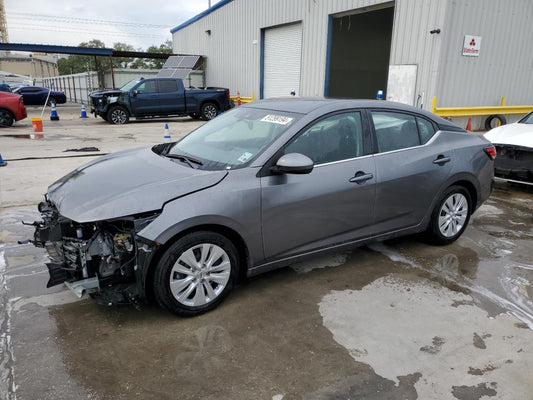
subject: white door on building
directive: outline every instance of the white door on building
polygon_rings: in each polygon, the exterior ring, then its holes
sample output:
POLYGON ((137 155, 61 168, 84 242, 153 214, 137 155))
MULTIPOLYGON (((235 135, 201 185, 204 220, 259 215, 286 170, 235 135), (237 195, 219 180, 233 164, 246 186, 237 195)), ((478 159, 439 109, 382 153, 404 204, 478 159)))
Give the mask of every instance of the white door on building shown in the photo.
POLYGON ((264 53, 263 98, 287 96, 294 90, 296 95, 300 95, 300 80, 301 60, 302 38, 302 23, 298 23, 279 27, 271 28, 265 30, 264 39, 264 53))

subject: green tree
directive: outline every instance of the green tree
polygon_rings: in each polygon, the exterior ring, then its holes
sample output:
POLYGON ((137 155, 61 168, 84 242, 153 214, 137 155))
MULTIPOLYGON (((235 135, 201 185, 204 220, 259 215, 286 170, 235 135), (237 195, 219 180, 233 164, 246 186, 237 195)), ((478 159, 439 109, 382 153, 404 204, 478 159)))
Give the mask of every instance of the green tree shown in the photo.
MULTIPOLYGON (((164 59, 137 58, 136 58, 133 62, 129 64, 129 68, 136 69, 161 69, 166 60, 164 59)), ((172 54, 172 41, 168 40, 159 46, 153 45, 148 48, 146 52, 151 53, 155 53, 172 54)))
MULTIPOLYGON (((58 65, 59 75, 66 75, 91 71, 96 71, 98 74, 98 86, 103 88, 104 76, 105 72, 110 71, 110 57, 98 56, 70 55, 70 57, 58 59, 58 65)), ((117 57, 112 59, 114 68, 151 69, 161 69, 166 60, 162 59, 134 58, 130 57, 117 57)), ((147 49, 147 53, 157 53, 172 54, 172 42, 169 40, 159 46, 153 45, 147 49)), ((105 43, 97 39, 93 39, 89 41, 80 43, 77 47, 92 48, 106 48, 105 43)), ((136 50, 132 45, 120 42, 113 43, 113 49, 119 51, 143 51, 140 48, 136 50)))
MULTIPOLYGON (((154 45, 149 47, 147 50, 148 53, 155 53, 172 54, 172 43, 169 39, 162 44, 158 47, 154 45)), ((166 60, 164 59, 147 59, 146 63, 148 68, 153 69, 161 69, 166 60)))
MULTIPOLYGON (((117 58, 113 58, 113 66, 116 68, 128 68, 133 63, 135 59, 131 57, 115 57, 117 58)), ((118 42, 117 42, 113 44, 113 49, 117 51, 143 51, 141 50, 136 50, 132 45, 124 43, 118 42)))
MULTIPOLYGON (((62 58, 58 60, 58 69, 60 75, 65 75, 90 71, 95 71, 100 72, 109 69, 109 60, 105 57, 99 57, 80 55, 71 55, 67 58, 62 58)), ((88 42, 83 42, 78 45, 78 47, 89 48, 106 48, 105 44, 102 41, 95 39, 88 42)))

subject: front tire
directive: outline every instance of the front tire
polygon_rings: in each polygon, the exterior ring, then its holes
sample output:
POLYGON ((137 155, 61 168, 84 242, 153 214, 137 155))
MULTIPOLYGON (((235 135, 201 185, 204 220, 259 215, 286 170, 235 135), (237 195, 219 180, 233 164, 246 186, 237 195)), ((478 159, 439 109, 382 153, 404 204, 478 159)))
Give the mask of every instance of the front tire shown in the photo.
POLYGON ((129 121, 129 114, 127 110, 123 107, 121 106, 114 106, 108 111, 107 116, 107 121, 111 123, 112 124, 127 124, 129 121))
POLYGON ((437 204, 431 216, 430 224, 427 232, 432 243, 439 245, 444 245, 452 243, 460 237, 466 228, 471 214, 471 198, 469 193, 464 187, 458 186, 451 186, 446 190, 437 204))
POLYGON ((208 102, 202 105, 200 114, 202 119, 207 121, 212 119, 216 117, 218 114, 218 107, 212 102, 208 102))
POLYGON ((239 261, 236 249, 232 242, 225 237, 215 232, 200 231, 188 234, 171 245, 162 256, 154 272, 154 297, 160 306, 180 316, 195 316, 209 311, 217 307, 229 293, 237 275, 239 261))

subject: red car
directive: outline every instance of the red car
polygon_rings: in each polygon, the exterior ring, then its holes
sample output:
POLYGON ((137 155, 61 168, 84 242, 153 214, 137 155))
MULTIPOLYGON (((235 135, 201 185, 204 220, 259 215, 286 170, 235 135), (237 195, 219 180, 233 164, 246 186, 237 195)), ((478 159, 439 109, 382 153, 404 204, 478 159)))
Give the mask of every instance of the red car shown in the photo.
POLYGON ((6 92, 0 92, 0 127, 4 127, 12 125, 14 121, 18 121, 23 119, 27 117, 26 109, 21 95, 14 94, 6 92))

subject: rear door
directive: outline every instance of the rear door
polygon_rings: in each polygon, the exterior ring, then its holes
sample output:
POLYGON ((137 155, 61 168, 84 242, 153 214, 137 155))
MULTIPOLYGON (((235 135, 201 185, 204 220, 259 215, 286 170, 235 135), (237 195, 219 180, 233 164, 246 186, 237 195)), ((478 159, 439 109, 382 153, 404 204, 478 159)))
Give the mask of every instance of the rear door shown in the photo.
POLYGON ((435 196, 439 191, 444 182, 450 175, 454 161, 454 153, 445 142, 435 137, 436 127, 430 120, 418 115, 385 110, 374 110, 370 113, 374 128, 377 150, 375 155, 377 182, 376 191, 375 226, 374 233, 378 234, 417 225, 423 218, 427 212, 435 196))
POLYGON ((262 221, 265 256, 267 260, 279 259, 315 249, 349 241, 368 235, 373 222, 375 189, 375 169, 373 155, 366 155, 362 113, 357 110, 328 116, 317 121, 304 130, 283 149, 283 154, 294 153, 305 154, 313 160, 315 165, 311 173, 303 175, 290 174, 266 176, 261 178, 262 194, 262 221))
POLYGON ((159 91, 158 96, 159 100, 160 112, 166 114, 179 114, 185 112, 185 101, 184 88, 182 82, 176 79, 161 79, 158 81, 159 87, 159 91))

